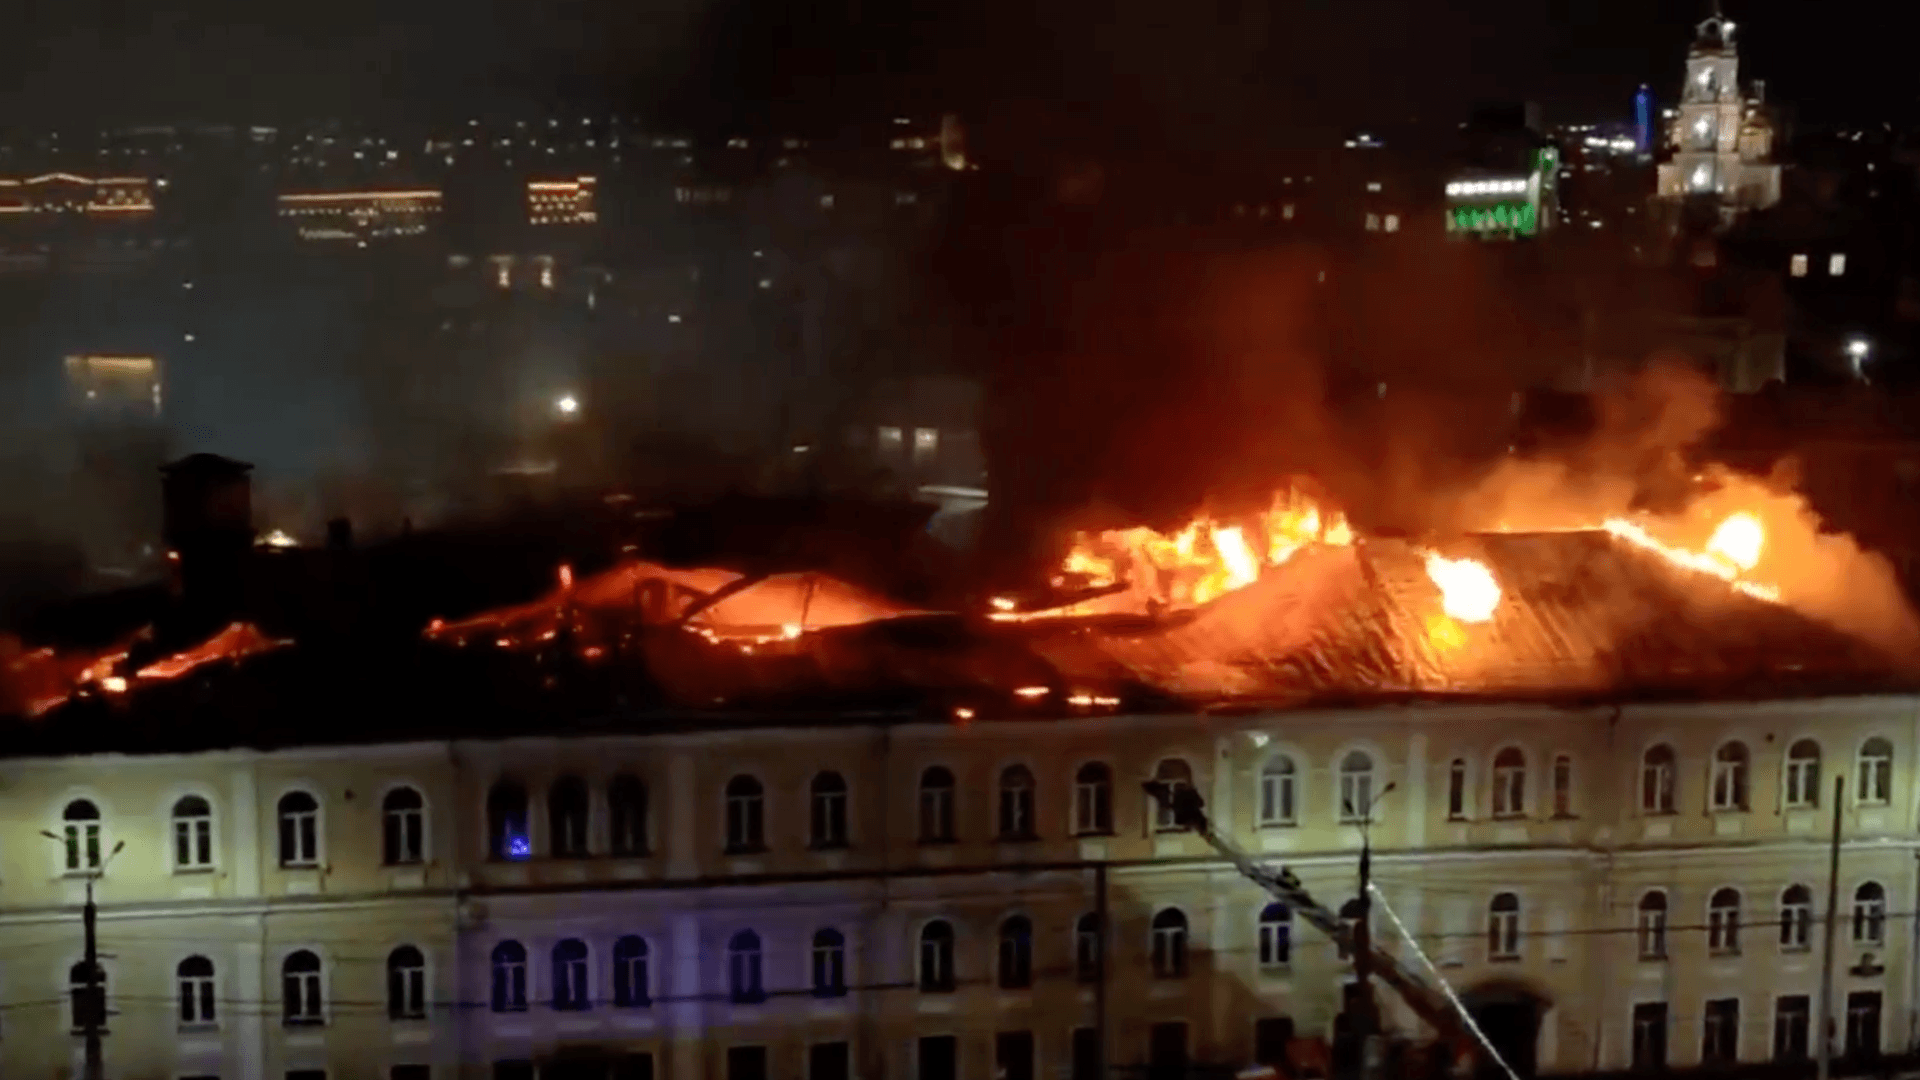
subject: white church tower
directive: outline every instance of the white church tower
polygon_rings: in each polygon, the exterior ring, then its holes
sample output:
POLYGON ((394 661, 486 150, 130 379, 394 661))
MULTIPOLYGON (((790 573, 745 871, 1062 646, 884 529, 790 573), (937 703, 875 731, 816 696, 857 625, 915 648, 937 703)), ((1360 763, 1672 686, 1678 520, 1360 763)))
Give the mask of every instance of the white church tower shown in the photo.
POLYGON ((1657 198, 1675 206, 1687 200, 1708 200, 1718 208, 1720 225, 1730 225, 1743 212, 1772 206, 1780 199, 1780 166, 1771 162, 1773 129, 1764 114, 1760 83, 1750 97, 1740 86, 1734 23, 1723 16, 1716 1, 1713 14, 1696 27, 1696 38, 1688 52, 1686 77, 1675 119, 1667 136, 1672 158, 1658 167, 1657 198))

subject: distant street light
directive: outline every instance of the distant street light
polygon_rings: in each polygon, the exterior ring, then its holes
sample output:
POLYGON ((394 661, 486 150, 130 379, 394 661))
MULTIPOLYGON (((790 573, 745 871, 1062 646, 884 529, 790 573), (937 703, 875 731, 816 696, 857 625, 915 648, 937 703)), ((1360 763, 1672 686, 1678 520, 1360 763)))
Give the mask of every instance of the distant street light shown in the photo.
POLYGON ((1865 336, 1854 336, 1847 341, 1845 348, 1846 353, 1849 358, 1853 373, 1855 377, 1864 380, 1864 366, 1871 353, 1871 342, 1865 336))
POLYGON ((576 397, 571 394, 564 394, 555 401, 555 407, 558 413, 564 417, 570 417, 577 414, 580 406, 576 397))

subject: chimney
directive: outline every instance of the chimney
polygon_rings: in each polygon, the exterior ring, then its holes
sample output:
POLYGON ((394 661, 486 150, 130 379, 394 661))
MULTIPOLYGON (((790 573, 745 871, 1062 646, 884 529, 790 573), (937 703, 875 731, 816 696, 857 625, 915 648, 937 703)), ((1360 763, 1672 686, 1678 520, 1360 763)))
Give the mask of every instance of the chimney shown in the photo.
POLYGON ((237 616, 243 599, 245 566, 253 548, 254 532, 251 521, 250 464, 205 453, 192 455, 162 467, 163 536, 177 567, 186 619, 197 628, 217 628, 237 616))

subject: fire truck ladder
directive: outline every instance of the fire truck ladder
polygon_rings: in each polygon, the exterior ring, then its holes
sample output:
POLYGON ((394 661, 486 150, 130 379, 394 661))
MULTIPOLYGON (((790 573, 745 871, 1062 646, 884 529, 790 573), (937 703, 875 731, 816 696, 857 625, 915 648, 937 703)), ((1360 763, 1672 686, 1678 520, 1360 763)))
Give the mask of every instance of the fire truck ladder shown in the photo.
MULTIPOLYGON (((1271 870, 1213 829, 1199 792, 1190 786, 1148 782, 1145 789, 1159 804, 1172 810, 1175 825, 1195 832, 1235 868, 1336 943, 1343 953, 1352 954, 1356 943, 1352 928, 1335 913, 1319 903, 1286 866, 1271 870)), ((1373 974, 1390 987, 1422 1021, 1434 1029, 1442 1038, 1463 1046, 1469 1039, 1513 1080, 1515 1074, 1435 970, 1442 987, 1436 988, 1392 954, 1373 944, 1370 948, 1373 974)), ((1389 907, 1387 912, 1416 955, 1432 970, 1432 966, 1389 907)), ((1375 889, 1376 901, 1386 906, 1375 889)))

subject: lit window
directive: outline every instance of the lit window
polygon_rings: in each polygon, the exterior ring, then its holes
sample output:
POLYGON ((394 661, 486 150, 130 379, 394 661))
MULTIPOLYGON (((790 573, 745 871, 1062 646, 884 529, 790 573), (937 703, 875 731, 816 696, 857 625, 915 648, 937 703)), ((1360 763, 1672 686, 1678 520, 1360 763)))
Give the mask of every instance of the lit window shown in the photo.
POLYGON ((1291 220, 1294 218, 1295 210, 1294 204, 1289 202, 1282 205, 1282 210, 1281 215, 1283 220, 1291 220))
POLYGON ((1379 193, 1382 189, 1382 184, 1378 181, 1372 181, 1367 183, 1366 190, 1371 193, 1379 193))
POLYGON ((1809 269, 1809 256, 1803 253, 1798 253, 1791 256, 1790 261, 1790 276, 1798 278, 1807 276, 1809 269))
POLYGON ((931 457, 938 450, 939 436, 938 429, 922 427, 914 429, 914 453, 917 458, 931 457))
POLYGON ((1845 273, 1846 265, 1846 255, 1842 253, 1834 253, 1829 257, 1828 269, 1829 275, 1836 277, 1841 276, 1845 273))
POLYGON ((878 438, 879 448, 884 452, 897 452, 904 447, 904 434, 902 428, 891 426, 881 426, 878 430, 878 438))
POLYGON ((524 860, 532 855, 528 825, 528 802, 524 789, 511 781, 503 780, 494 785, 488 796, 489 850, 492 858, 499 860, 524 860))
POLYGON ((820 196, 819 203, 820 207, 824 209, 832 209, 834 206, 834 196, 831 194, 824 194, 820 196))
POLYGON ((1365 227, 1366 231, 1373 232, 1379 231, 1380 225, 1380 218, 1378 214, 1372 213, 1365 214, 1365 227))
POLYGON ((1384 231, 1388 233, 1393 233, 1397 232, 1400 226, 1400 219, 1398 214, 1387 214, 1384 218, 1384 231))

